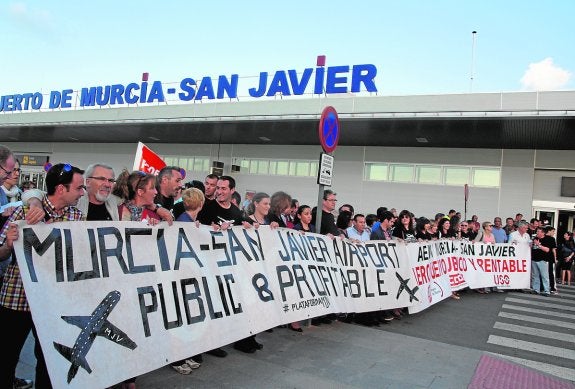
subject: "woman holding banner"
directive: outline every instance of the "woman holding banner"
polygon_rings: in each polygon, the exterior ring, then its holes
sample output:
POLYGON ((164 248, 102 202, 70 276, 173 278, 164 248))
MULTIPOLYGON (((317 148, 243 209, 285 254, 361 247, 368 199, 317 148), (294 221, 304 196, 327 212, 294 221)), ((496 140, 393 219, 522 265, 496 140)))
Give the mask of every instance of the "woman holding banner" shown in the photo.
POLYGON ((139 171, 135 171, 130 174, 126 169, 118 177, 114 191, 115 194, 123 198, 126 202, 118 207, 120 221, 146 221, 150 225, 155 225, 160 222, 160 217, 154 212, 146 208, 152 206, 157 192, 155 184, 156 176, 139 171))

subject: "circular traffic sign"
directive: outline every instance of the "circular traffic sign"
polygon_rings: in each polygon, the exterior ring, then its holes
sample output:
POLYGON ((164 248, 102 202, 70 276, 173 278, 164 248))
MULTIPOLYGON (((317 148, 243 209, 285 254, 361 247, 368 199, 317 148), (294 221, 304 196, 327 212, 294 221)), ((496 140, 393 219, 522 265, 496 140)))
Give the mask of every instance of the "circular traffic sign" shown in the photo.
POLYGON ((326 106, 322 112, 319 125, 319 136, 321 145, 323 149, 326 153, 332 153, 336 149, 338 142, 340 133, 340 129, 338 115, 335 109, 331 106, 326 106))

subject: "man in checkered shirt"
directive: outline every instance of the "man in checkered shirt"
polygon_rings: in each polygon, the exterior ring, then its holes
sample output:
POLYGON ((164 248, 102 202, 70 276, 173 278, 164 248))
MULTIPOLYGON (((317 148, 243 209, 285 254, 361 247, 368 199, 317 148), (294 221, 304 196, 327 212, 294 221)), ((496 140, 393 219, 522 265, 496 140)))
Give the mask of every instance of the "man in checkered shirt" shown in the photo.
MULTIPOLYGON (((25 293, 17 262, 12 254, 13 259, 4 276, 4 280, 0 293, 0 322, 7 336, 3 337, 2 353, 5 361, 0 364, 0 388, 12 388, 14 376, 20 353, 31 330, 35 338, 36 374, 35 388, 52 388, 43 355, 25 293)), ((68 164, 57 164, 48 171, 45 179, 47 190, 41 201, 45 213, 44 222, 79 221, 83 219, 82 212, 75 207, 78 201, 85 194, 83 171, 68 164)), ((13 242, 18 239, 18 229, 14 222, 25 219, 29 209, 27 205, 16 208, 0 232, 0 260, 8 258, 12 253, 13 242)))

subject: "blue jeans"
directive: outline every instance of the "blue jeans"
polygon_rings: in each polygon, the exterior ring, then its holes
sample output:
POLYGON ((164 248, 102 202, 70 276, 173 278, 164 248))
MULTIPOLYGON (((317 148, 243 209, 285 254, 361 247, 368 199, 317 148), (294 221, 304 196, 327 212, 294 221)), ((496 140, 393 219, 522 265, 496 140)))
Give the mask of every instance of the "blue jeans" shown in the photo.
POLYGON ((538 293, 540 292, 540 276, 543 284, 544 293, 549 294, 550 290, 548 264, 546 261, 532 261, 532 265, 531 282, 533 290, 538 293))

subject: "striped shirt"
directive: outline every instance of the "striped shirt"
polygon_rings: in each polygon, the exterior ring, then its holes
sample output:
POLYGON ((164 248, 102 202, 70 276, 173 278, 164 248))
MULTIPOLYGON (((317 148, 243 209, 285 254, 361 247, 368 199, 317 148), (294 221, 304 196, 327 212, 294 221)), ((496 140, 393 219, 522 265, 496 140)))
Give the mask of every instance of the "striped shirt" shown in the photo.
MULTIPOLYGON (((4 276, 2 288, 0 291, 0 305, 6 308, 18 311, 24 311, 29 312, 30 310, 25 293, 24 288, 19 269, 16 259, 12 255, 12 260, 4 276)), ((83 220, 83 216, 82 212, 73 206, 64 207, 59 213, 45 195, 41 203, 46 214, 45 219, 51 222, 72 221, 78 221, 83 220)), ((0 245, 3 245, 6 239, 6 234, 11 222, 25 219, 25 216, 29 208, 28 206, 19 206, 13 213, 4 225, 0 233, 0 245)))

